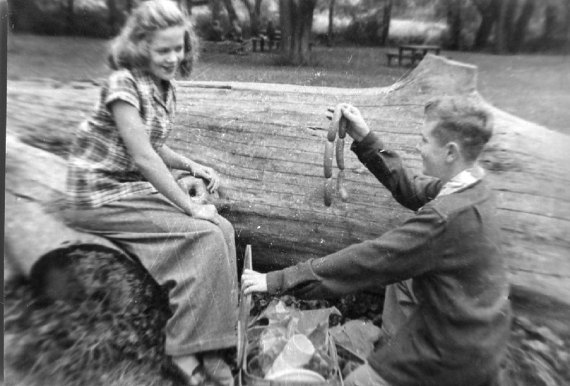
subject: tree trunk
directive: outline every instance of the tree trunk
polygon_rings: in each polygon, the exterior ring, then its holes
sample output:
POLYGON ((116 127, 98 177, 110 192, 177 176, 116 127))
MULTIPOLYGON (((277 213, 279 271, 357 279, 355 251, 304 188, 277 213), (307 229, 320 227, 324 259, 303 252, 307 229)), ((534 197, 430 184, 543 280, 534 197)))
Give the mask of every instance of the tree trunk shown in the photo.
POLYGON ((481 22, 478 29, 474 43, 474 49, 479 50, 483 49, 487 44, 493 27, 496 23, 500 13, 501 4, 501 0, 490 0, 492 1, 480 2, 475 3, 481 16, 481 22))
POLYGON ((308 64, 310 60, 310 42, 313 16, 316 0, 280 0, 280 17, 282 38, 281 45, 282 54, 290 64, 297 65, 308 64))
POLYGON ((389 35, 389 31, 391 19, 391 15, 393 3, 393 0, 385 0, 383 15, 382 25, 381 29, 380 42, 381 45, 386 45, 388 40, 389 35))
POLYGON ((255 0, 254 13, 254 19, 251 24, 255 24, 256 32, 258 35, 261 31, 261 8, 262 0, 255 0))
POLYGON ((210 5, 211 15, 212 21, 221 21, 221 15, 222 7, 221 0, 212 0, 210 1, 210 5))
POLYGON ((543 47, 548 47, 552 45, 553 39, 555 35, 555 32, 558 26, 558 22, 557 11, 556 7, 552 5, 547 5, 544 10, 544 19, 543 23, 541 39, 543 47))
MULTIPOLYGON (((327 107, 345 101, 359 107, 370 125, 390 147, 400 153, 406 166, 420 171, 421 161, 415 149, 423 119, 423 105, 435 95, 476 93, 476 68, 429 54, 409 76, 391 87, 363 89, 326 88, 269 84, 201 82, 179 82, 177 122, 168 143, 172 148, 216 169, 222 177, 224 187, 217 205, 236 228, 238 246, 253 245, 254 268, 263 269, 283 267, 311 257, 322 256, 358 242, 376 237, 400 224, 414 214, 395 202, 388 191, 382 187, 352 153, 346 150, 346 185, 349 195, 348 202, 342 202, 335 193, 331 207, 323 204, 323 152, 328 124, 325 114, 327 107)), ((492 108, 495 120, 495 133, 480 160, 498 197, 498 215, 502 225, 504 250, 514 286, 536 294, 547 295, 570 305, 570 206, 567 196, 570 138, 492 108)), ((12 81, 8 86, 7 129, 27 143, 65 156, 76 125, 92 108, 98 89, 90 83, 54 84, 36 82, 12 81)), ((6 240, 22 240, 27 248, 43 242, 45 233, 53 228, 39 226, 34 217, 29 222, 30 229, 12 232, 12 222, 18 219, 17 211, 9 210, 19 199, 40 201, 44 208, 61 198, 65 175, 64 162, 53 163, 43 158, 31 157, 26 165, 18 159, 27 153, 21 148, 7 143, 6 191, 16 198, 7 201, 6 240), (35 172, 35 180, 22 177, 28 172, 35 172)))
POLYGON ((510 51, 512 46, 513 34, 517 11, 518 0, 504 0, 505 6, 504 13, 502 14, 503 30, 502 30, 504 38, 505 50, 510 51))
POLYGON ((513 31, 510 40, 509 38, 510 45, 509 50, 514 53, 520 51, 521 47, 524 42, 525 37, 528 25, 533 13, 535 8, 535 4, 534 0, 526 0, 521 7, 520 14, 513 27, 513 31))
POLYGON ((66 29, 68 34, 73 34, 75 31, 75 25, 74 4, 74 0, 67 0, 66 5, 65 13, 66 21, 66 29))
POLYGON ((239 23, 239 19, 232 2, 232 0, 223 0, 224 5, 228 14, 230 25, 234 25, 234 23, 239 23))
POLYGON ((566 54, 570 54, 570 0, 566 0, 565 3, 564 33, 564 37, 566 40, 566 54))
POLYGON ((262 32, 260 23, 261 15, 261 6, 262 0, 255 0, 255 4, 251 4, 249 0, 242 0, 248 11, 250 19, 250 26, 251 36, 257 36, 262 32))
POLYGON ((115 0, 107 0, 106 3, 108 11, 108 19, 107 17, 109 27, 111 31, 111 35, 115 35, 117 31, 118 27, 120 23, 121 15, 119 10, 116 4, 115 0))
POLYGON ((448 48, 451 50, 459 50, 461 47, 462 18, 461 4, 461 0, 448 0, 448 7, 447 22, 449 30, 449 35, 448 48))
POLYGON ((328 21, 327 42, 327 46, 332 48, 334 36, 334 16, 335 0, 329 0, 329 6, 328 21))
POLYGON ((507 47, 507 38, 506 25, 505 21, 507 12, 508 4, 507 0, 500 2, 499 13, 496 24, 495 31, 495 44, 494 48, 496 54, 501 54, 505 52, 507 47))

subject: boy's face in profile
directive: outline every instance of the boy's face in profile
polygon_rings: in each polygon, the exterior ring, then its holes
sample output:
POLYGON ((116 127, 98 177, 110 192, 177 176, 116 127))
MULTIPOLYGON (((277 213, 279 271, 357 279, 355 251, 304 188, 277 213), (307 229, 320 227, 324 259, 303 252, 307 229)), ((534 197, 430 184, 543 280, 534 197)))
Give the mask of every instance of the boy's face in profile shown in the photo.
POLYGON ((445 144, 442 145, 438 139, 433 135, 433 131, 439 122, 438 120, 426 118, 421 134, 421 141, 416 147, 420 153, 422 159, 423 167, 422 174, 442 179, 447 175, 447 173, 449 166, 446 161, 448 153, 445 144))

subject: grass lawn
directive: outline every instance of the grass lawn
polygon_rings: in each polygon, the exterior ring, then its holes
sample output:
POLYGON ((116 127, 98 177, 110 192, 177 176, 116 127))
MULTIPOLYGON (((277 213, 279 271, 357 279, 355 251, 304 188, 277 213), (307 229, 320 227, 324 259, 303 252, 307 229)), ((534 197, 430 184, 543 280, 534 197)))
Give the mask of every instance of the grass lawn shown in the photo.
MULTIPOLYGON (((570 55, 507 55, 503 56, 477 53, 444 51, 442 55, 455 60, 476 65, 479 69, 478 86, 480 92, 489 102, 508 112, 552 129, 570 134, 570 55)), ((243 56, 205 52, 191 79, 204 80, 284 83, 303 85, 359 88, 391 85, 411 70, 407 67, 387 66, 384 47, 337 47, 331 48, 316 46, 313 51, 316 64, 312 66, 296 67, 275 65, 278 55, 266 53, 251 53, 243 56)), ((8 79, 51 78, 62 80, 85 80, 105 77, 108 72, 105 64, 106 42, 102 40, 68 37, 51 37, 28 35, 10 35, 8 55, 8 79)))

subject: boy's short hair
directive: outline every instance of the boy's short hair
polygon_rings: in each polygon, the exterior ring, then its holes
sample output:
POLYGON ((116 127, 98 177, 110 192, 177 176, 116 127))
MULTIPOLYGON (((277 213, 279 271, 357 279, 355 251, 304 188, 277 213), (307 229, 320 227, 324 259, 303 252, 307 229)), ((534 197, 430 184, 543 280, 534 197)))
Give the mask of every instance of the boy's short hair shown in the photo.
POLYGON ((425 106, 425 115, 428 120, 435 120, 439 122, 434 128, 432 133, 442 146, 451 141, 455 141, 459 143, 461 153, 467 161, 475 161, 482 151, 485 145, 491 138, 493 131, 492 118, 490 113, 486 107, 478 100, 474 97, 456 96, 445 96, 430 100, 425 106))
POLYGON ((199 42, 193 26, 187 15, 182 11, 174 1, 166 0, 151 0, 143 2, 132 12, 118 36, 111 42, 108 62, 111 68, 115 70, 123 68, 130 69, 147 69, 149 64, 149 44, 156 31, 172 27, 185 27, 184 42, 184 56, 179 68, 180 75, 184 77, 189 76, 199 53, 199 42))

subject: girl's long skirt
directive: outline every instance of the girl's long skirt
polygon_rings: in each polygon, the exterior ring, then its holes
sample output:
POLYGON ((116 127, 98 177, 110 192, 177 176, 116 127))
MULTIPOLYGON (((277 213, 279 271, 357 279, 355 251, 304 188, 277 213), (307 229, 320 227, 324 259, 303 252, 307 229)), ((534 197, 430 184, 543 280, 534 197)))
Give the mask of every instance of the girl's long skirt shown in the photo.
POLYGON ((204 351, 234 347, 236 342, 237 304, 238 295, 235 244, 233 226, 219 215, 220 225, 188 216, 176 208, 160 193, 130 196, 95 209, 68 209, 63 214, 65 220, 74 228, 105 237, 136 256, 157 282, 168 289, 170 305, 173 315, 166 325, 166 353, 173 356, 184 356, 204 351))

